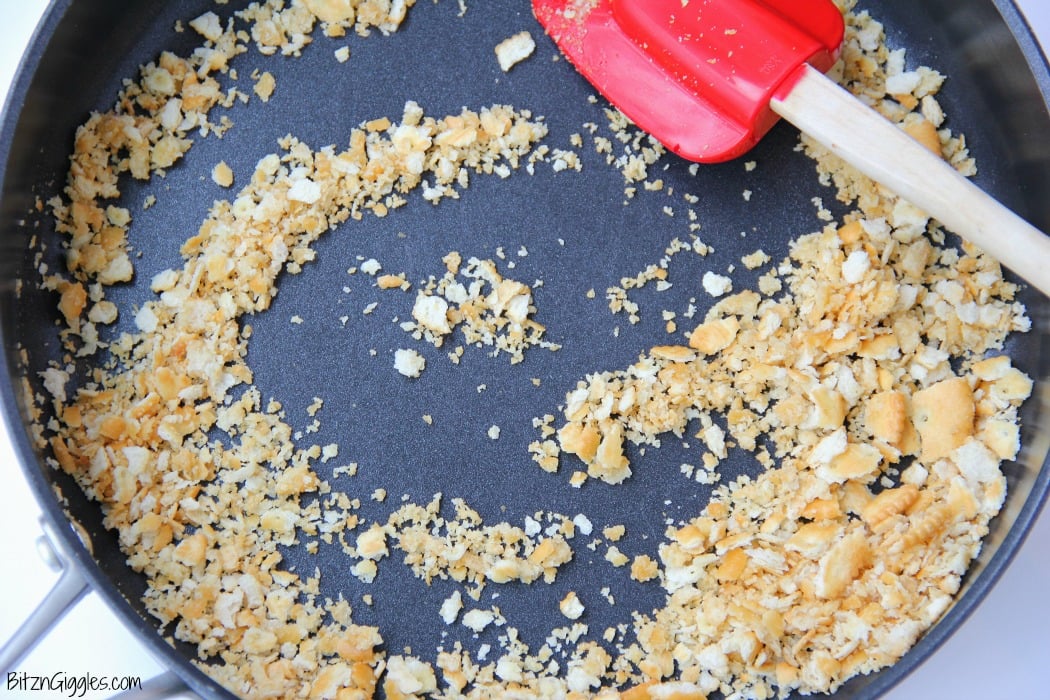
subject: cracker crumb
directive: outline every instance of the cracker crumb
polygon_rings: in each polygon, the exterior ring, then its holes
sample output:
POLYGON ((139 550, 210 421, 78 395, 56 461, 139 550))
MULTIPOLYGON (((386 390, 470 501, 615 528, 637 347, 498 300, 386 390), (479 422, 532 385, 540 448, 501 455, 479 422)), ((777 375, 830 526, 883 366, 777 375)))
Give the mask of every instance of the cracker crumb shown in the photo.
POLYGON ((567 618, 571 620, 577 620, 583 615, 585 608, 583 604, 579 599, 574 591, 570 591, 559 603, 559 608, 562 614, 567 618))
POLYGON ((605 556, 605 559, 615 567, 621 567, 625 565, 631 560, 614 545, 610 545, 607 549, 605 556))
POLYGON ((632 579, 639 582, 646 582, 657 578, 659 571, 659 566, 657 562, 647 555, 638 555, 632 560, 630 574, 632 579))
MULTIPOLYGON (((412 313, 413 321, 403 323, 401 327, 418 339, 423 339, 439 348, 457 330, 469 344, 492 348, 491 355, 509 354, 511 363, 516 364, 523 361, 525 351, 535 346, 555 351, 561 347, 544 339, 546 328, 532 317, 537 311, 533 297, 533 288, 521 282, 504 277, 493 261, 470 258, 464 266, 459 256, 450 254, 444 258, 448 272, 439 279, 430 278, 419 290, 412 313)), ((453 361, 458 361, 461 349, 453 361)))
POLYGON ((452 625, 456 620, 463 607, 461 592, 457 589, 452 592, 442 603, 439 613, 441 618, 446 625, 452 625))
POLYGON ((710 271, 704 273, 702 280, 702 284, 705 291, 712 297, 720 297, 725 295, 732 291, 732 282, 730 278, 710 271))
POLYGON ((274 93, 276 86, 276 81, 274 77, 268 70, 258 75, 253 88, 253 92, 264 102, 268 102, 274 93))
POLYGON ((750 254, 743 256, 740 260, 747 270, 753 270, 763 266, 769 263, 771 259, 763 250, 759 249, 750 254))
POLYGON ((463 614, 461 621, 463 625, 477 634, 479 634, 495 620, 495 614, 489 610, 473 609, 463 614))
POLYGON ((395 351, 394 366, 397 371, 404 376, 412 378, 418 378, 425 369, 426 361, 418 352, 410 348, 408 349, 399 349, 395 351))
POLYGON ((211 174, 211 179, 217 184, 222 187, 227 188, 232 186, 234 182, 234 174, 231 168, 223 161, 221 161, 213 167, 211 174))
POLYGON ((209 11, 190 21, 188 25, 199 34, 210 42, 217 42, 223 34, 223 29, 219 17, 214 13, 209 11))
POLYGON ((508 72, 513 66, 531 56, 535 49, 535 43, 530 33, 526 29, 502 41, 494 48, 500 68, 504 72, 508 72))

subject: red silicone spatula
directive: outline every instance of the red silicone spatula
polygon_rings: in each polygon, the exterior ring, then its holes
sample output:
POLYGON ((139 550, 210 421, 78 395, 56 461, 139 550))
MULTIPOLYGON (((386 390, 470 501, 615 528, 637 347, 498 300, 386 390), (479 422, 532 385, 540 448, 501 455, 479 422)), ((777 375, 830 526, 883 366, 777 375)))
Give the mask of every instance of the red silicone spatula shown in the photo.
POLYGON ((823 75, 836 61, 844 33, 842 14, 830 0, 533 0, 534 14, 564 54, 593 85, 637 125, 683 157, 704 163, 729 160, 750 150, 781 116, 861 171, 939 220, 944 226, 982 248, 1045 294, 1050 295, 1050 239, 971 183, 950 165, 823 75))

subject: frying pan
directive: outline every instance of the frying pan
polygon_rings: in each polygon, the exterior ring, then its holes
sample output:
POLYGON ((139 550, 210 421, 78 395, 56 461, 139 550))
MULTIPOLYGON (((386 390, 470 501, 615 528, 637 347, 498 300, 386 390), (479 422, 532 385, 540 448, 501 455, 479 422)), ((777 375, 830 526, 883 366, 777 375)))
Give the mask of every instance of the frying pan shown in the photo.
MULTIPOLYGON (((661 449, 646 470, 616 489, 574 490, 538 470, 524 457, 531 417, 555 410, 566 390, 587 372, 620 367, 665 337, 658 311, 688 298, 652 300, 637 327, 609 314, 601 300, 579 307, 587 288, 604 289, 659 258, 671 237, 684 235, 682 223, 663 215, 664 199, 640 197, 624 207, 620 175, 593 162, 580 177, 543 170, 502 183, 479 178, 457 199, 434 208, 417 201, 383 220, 366 219, 328 234, 317 243, 318 259, 300 275, 284 278, 275 307, 251 320, 255 333, 249 361, 264 396, 278 396, 302 429, 312 396, 326 399, 318 441, 359 446, 350 457, 364 465, 354 491, 365 495, 381 485, 425 503, 435 491, 464 496, 485 515, 534 511, 536 494, 554 495, 545 508, 593 514, 596 524, 626 523, 629 532, 661 533, 664 512, 699 507, 710 491, 685 489, 674 473, 681 461, 671 445, 661 449), (529 254, 515 259, 514 278, 544 280, 536 299, 550 339, 565 345, 559 353, 532 351, 518 367, 469 349, 459 367, 434 354, 418 384, 405 383, 390 369, 390 351, 409 342, 390 318, 411 308, 355 287, 345 300, 346 267, 371 256, 414 279, 435 273, 434 263, 452 249, 488 257, 524 246, 529 254), (422 413, 432 413, 439 435, 389 430, 422 413), (356 315, 370 301, 380 301, 380 314, 356 315), (504 428, 497 442, 484 435, 492 423, 504 428), (356 320, 346 329, 336 319, 350 311, 356 320)), ((32 234, 47 243, 52 266, 58 245, 45 217, 31 215, 34 196, 54 193, 63 179, 73 131, 91 109, 107 109, 122 79, 162 50, 185 51, 194 37, 170 31, 176 20, 194 18, 211 4, 189 0, 160 7, 139 2, 60 2, 50 9, 17 82, 3 124, 0 277, 0 325, 6 364, 0 379, 9 426, 28 478, 53 523, 65 523, 67 513, 88 533, 91 554, 67 526, 56 529, 93 585, 145 642, 201 695, 220 698, 225 693, 190 664, 194 650, 162 642, 139 600, 146 583, 127 567, 114 535, 101 527, 101 514, 64 475, 46 466, 27 435, 28 412, 17 389, 24 373, 32 380, 60 352, 54 340, 55 298, 37 289, 32 234), (19 365, 22 347, 30 358, 28 368, 19 365)), ((178 263, 177 247, 200 223, 213 199, 228 196, 205 177, 221 158, 243 175, 288 132, 312 145, 343 144, 351 127, 376 116, 397 117, 408 98, 435 116, 499 102, 531 109, 547 119, 555 146, 587 121, 601 122, 600 107, 585 100, 590 91, 565 63, 552 63, 553 48, 540 39, 537 55, 504 76, 491 58, 491 47, 518 29, 534 28, 526 1, 474 5, 460 18, 455 3, 419 3, 400 33, 350 41, 353 59, 343 66, 331 59, 336 43, 320 39, 298 59, 264 59, 251 52, 242 58, 242 76, 256 66, 275 73, 279 90, 272 103, 230 110, 235 126, 223 139, 202 139, 167 177, 156 207, 137 213, 132 242, 141 255, 136 282, 115 292, 119 302, 142 303, 153 272, 178 263)), ((941 98, 955 131, 965 134, 980 167, 979 184, 1044 230, 1050 219, 1042 204, 1050 193, 1050 125, 1044 97, 1050 77, 1015 9, 1007 2, 937 0, 921 4, 889 1, 870 5, 896 45, 908 47, 910 60, 937 67, 951 77, 941 98)), ((681 275, 723 268, 759 245, 776 259, 785 255, 789 238, 819 228, 809 200, 833 195, 816 183, 811 163, 795 151, 791 130, 777 129, 752 157, 761 165, 748 177, 739 163, 706 167, 691 177, 685 165, 668 158, 667 181, 702 192, 703 236, 717 251, 681 275), (745 187, 755 193, 749 204, 739 196, 745 187)), ((886 671, 853 680, 837 693, 842 697, 877 697, 929 655, 972 611, 1018 548, 1048 489, 1045 409, 1047 300, 1025 292, 1033 330, 1007 346, 1016 363, 1038 382, 1024 413, 1024 452, 1006 470, 1011 493, 953 607, 904 659, 886 671)), ((381 579, 375 606, 358 617, 397 623, 387 638, 388 648, 437 646, 434 615, 398 622, 397 599, 410 595, 422 611, 435 611, 449 589, 436 584, 432 590, 394 573, 381 579)), ((529 602, 499 601, 527 637, 550 622, 534 614, 571 588, 582 589, 602 561, 583 555, 559 574, 558 585, 529 591, 529 602)), ((361 596, 346 559, 332 552, 319 560, 294 549, 285 553, 292 564, 323 567, 322 591, 361 596)), ((639 609, 655 607, 660 596, 621 581, 618 597, 633 596, 639 609)), ((126 197, 140 201, 144 193, 129 186, 126 197)))

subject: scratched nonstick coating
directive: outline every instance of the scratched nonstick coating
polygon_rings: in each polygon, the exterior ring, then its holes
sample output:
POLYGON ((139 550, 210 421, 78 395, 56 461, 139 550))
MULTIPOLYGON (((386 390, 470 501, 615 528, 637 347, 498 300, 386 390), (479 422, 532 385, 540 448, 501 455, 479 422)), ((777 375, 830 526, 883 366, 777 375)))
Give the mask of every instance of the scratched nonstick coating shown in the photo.
MULTIPOLYGON (((530 461, 526 446, 538 437, 531 418, 557 412, 566 392, 588 373, 625 367, 653 345, 670 342, 660 310, 685 311, 692 302, 701 316, 711 301, 698 284, 705 270, 723 271, 757 248, 782 259, 792 238, 821 228, 813 198, 835 210, 834 191, 819 185, 812 162, 796 151, 797 133, 782 124, 748 158, 759 166, 748 172, 740 161, 689 171, 689 164, 668 155, 655 167, 673 193, 641 191, 627 201, 622 175, 585 143, 582 172, 556 172, 547 164, 508 177, 475 176, 459 198, 432 206, 417 195, 385 218, 365 216, 323 236, 302 274, 282 276, 272 309, 243 321, 254 328, 248 361, 262 396, 282 401, 292 427, 305 433, 314 396, 325 400, 318 432, 305 434, 299 445, 340 443, 340 459, 315 467, 326 478, 336 464, 359 463, 351 488, 363 501, 361 516, 381 520, 406 496, 415 503, 463 498, 488 521, 518 523, 539 511, 586 515, 597 525, 626 524, 625 553, 654 555, 668 522, 702 509, 712 491, 681 476, 678 465, 698 458, 696 441, 665 439, 659 449, 630 450, 636 474, 617 488, 592 481, 580 490, 569 486, 570 459, 558 474, 546 474, 530 461), (450 252, 496 260, 505 275, 535 286, 536 318, 561 350, 530 349, 520 365, 470 346, 456 365, 441 350, 414 341, 397 324, 410 317, 413 295, 376 291, 370 278, 346 272, 369 257, 414 282, 442 274, 441 257, 450 252), (641 322, 609 313, 603 291, 660 259, 673 238, 690 239, 685 193, 696 195, 701 239, 715 249, 709 256, 679 255, 672 262, 673 287, 637 291, 641 322), (420 379, 409 382, 393 370, 393 350, 415 346, 428 361, 420 379), (380 486, 389 492, 385 504, 367 499, 380 486), (501 427, 498 441, 486 434, 492 424, 501 427)), ((242 179, 290 133, 312 147, 345 146, 351 129, 374 117, 399 118, 406 100, 414 100, 432 117, 504 103, 544 117, 551 147, 570 148, 569 137, 588 123, 605 124, 604 104, 542 35, 525 1, 472 2, 462 16, 458 3, 419 1, 395 35, 333 40, 319 36, 298 58, 262 57, 253 49, 233 62, 242 77, 257 68, 274 73, 278 87, 269 104, 237 105, 226 112, 235 126, 222 138, 203 138, 163 180, 124 188, 129 203, 156 191, 157 205, 136 213, 130 239, 139 256, 135 281, 110 293, 121 305, 145 302, 153 273, 181 264, 177 249, 204 219, 213 200, 232 196, 208 178, 212 165, 224 159, 242 179), (538 39, 536 54, 507 73, 500 71, 492 50, 499 41, 526 28, 538 39), (334 61, 333 50, 347 43, 352 51, 348 63, 334 61)), ((19 350, 26 350, 29 380, 62 354, 57 344, 55 298, 38 289, 31 235, 44 243, 46 263, 60 266, 58 239, 46 218, 28 215, 34 197, 55 194, 63 181, 74 130, 92 109, 108 109, 123 80, 164 49, 184 53, 194 45, 192 32, 176 33, 173 26, 211 8, 225 15, 237 8, 190 0, 162 4, 139 2, 59 2, 50 12, 29 54, 5 116, 0 154, 5 165, 0 230, 0 315, 7 370, 3 375, 4 401, 27 475, 53 520, 68 512, 91 536, 93 555, 74 541, 78 563, 123 619, 201 695, 219 697, 226 693, 190 665, 195 649, 163 644, 139 600, 146 582, 126 566, 113 534, 102 529, 99 509, 30 447, 20 392, 19 350), (60 506, 52 484, 68 499, 60 506)), ((954 131, 964 133, 981 169, 977 182, 1041 228, 1050 228, 1050 126, 1045 99, 1047 70, 1012 4, 987 0, 885 0, 863 4, 886 25, 891 45, 907 47, 910 62, 932 65, 951 77, 940 97, 954 131)), ((1016 364, 1040 381, 1024 412, 1024 450, 1018 462, 1006 465, 1011 493, 953 609, 901 662, 883 672, 851 680, 837 697, 877 697, 929 655, 974 608, 1008 562, 1047 491, 1045 411, 1047 300, 1024 292, 1034 330, 1009 342, 1016 364)), ((375 605, 355 605, 355 622, 380 625, 387 650, 428 654, 451 641, 436 611, 454 585, 438 580, 428 587, 395 561, 386 561, 372 586, 358 582, 338 545, 322 545, 317 555, 286 547, 286 564, 306 573, 320 567, 322 595, 356 600, 372 592, 375 605)), ((495 603, 535 649, 554 625, 558 601, 571 589, 594 602, 587 610, 591 632, 631 620, 631 610, 649 611, 663 603, 660 587, 632 582, 626 569, 613 569, 580 538, 554 584, 488 586, 481 603, 495 603), (616 602, 606 605, 604 586, 616 602)), ((724 481, 758 470, 751 456, 736 451, 720 466, 724 481)), ((737 290, 755 284, 753 274, 738 268, 733 277, 737 290)))

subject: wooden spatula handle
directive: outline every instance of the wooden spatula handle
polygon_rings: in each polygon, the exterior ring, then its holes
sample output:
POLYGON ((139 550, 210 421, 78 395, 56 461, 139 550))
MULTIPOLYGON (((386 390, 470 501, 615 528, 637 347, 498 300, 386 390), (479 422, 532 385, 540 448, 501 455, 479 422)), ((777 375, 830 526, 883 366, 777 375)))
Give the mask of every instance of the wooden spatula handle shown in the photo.
POLYGON ((814 68, 803 66, 799 71, 799 78, 788 92, 780 94, 771 101, 771 109, 859 170, 942 223, 944 227, 983 249, 1030 284, 1050 297, 1050 238, 984 192, 943 160, 814 68))

